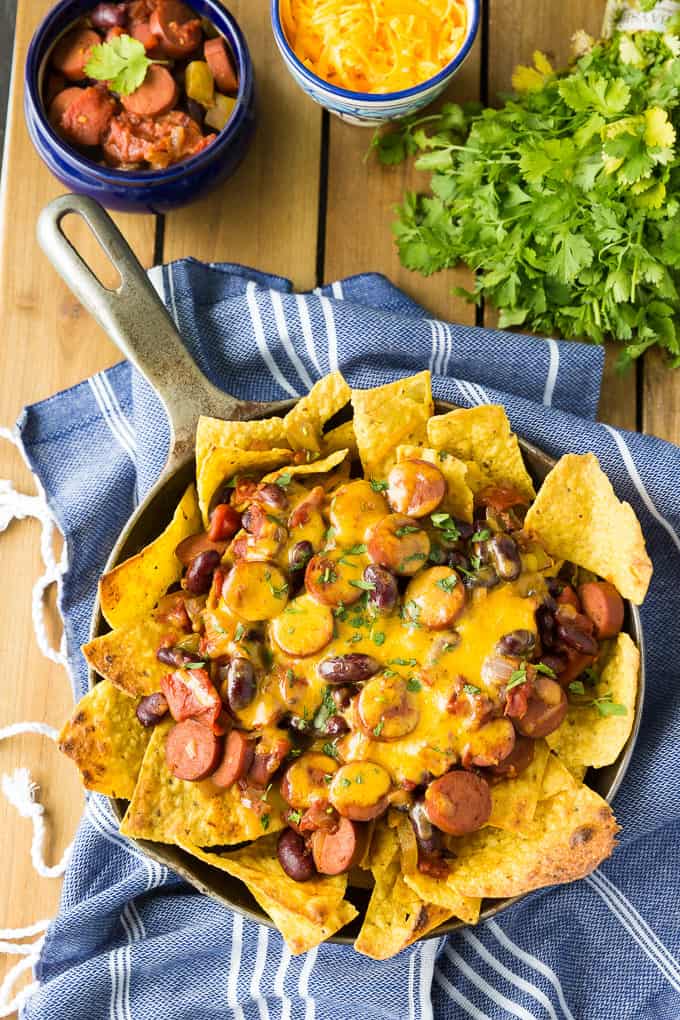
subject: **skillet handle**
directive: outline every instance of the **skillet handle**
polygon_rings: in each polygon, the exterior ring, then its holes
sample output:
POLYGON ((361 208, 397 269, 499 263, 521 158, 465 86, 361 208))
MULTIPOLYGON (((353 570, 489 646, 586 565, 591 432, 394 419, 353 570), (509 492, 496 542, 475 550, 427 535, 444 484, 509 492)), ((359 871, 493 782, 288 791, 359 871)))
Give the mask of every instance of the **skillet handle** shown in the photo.
POLYGON ((68 194, 53 200, 41 211, 37 226, 37 239, 53 265, 76 296, 100 324, 125 357, 129 359, 153 387, 168 415, 171 433, 168 467, 187 459, 192 448, 199 414, 239 419, 251 417, 264 406, 243 403, 217 389, 200 371, 187 351, 173 322, 133 252, 111 218, 99 204, 90 198, 68 194), (83 219, 120 275, 120 285, 114 290, 104 287, 63 232, 62 221, 70 213, 83 219))

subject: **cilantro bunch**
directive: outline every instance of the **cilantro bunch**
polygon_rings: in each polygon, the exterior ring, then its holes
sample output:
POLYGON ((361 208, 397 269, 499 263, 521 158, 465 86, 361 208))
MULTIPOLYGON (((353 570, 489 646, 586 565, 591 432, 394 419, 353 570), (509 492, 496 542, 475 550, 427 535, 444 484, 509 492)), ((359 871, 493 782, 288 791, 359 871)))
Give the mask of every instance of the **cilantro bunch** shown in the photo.
POLYGON ((430 194, 406 194, 394 229, 402 263, 426 275, 463 262, 477 273, 474 292, 458 291, 474 302, 487 299, 500 310, 499 326, 601 342, 610 336, 626 344, 623 362, 635 358, 656 344, 666 351, 673 366, 680 364, 680 288, 680 40, 674 34, 619 33, 597 44, 580 32, 581 55, 569 70, 557 74, 542 53, 534 54, 534 67, 518 68, 512 80, 516 93, 500 110, 447 104, 440 114, 405 120, 396 131, 373 139, 380 160, 387 165, 415 155, 415 167, 431 173, 430 194))

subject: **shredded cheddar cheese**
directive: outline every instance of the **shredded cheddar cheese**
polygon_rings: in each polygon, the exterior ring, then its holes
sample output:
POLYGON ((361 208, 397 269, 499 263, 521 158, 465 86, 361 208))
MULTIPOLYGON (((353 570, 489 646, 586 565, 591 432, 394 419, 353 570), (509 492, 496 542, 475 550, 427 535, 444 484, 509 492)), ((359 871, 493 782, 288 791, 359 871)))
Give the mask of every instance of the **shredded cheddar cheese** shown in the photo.
POLYGON ((454 58, 463 44, 467 27, 465 0, 319 0, 280 0, 281 19, 289 43, 300 60, 311 71, 331 84, 351 91, 371 93, 389 93, 413 87, 433 77, 454 58))

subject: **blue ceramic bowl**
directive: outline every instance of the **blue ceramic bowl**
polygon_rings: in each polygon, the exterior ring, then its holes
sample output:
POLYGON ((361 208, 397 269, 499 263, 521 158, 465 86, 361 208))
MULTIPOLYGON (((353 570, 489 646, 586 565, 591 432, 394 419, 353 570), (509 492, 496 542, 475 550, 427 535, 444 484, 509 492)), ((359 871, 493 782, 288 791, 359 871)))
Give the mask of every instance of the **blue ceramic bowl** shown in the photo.
POLYGON ((235 170, 244 156, 253 133, 255 95, 253 66, 245 39, 233 16, 216 0, 190 0, 190 6, 200 16, 207 17, 228 42, 235 60, 239 83, 236 107, 229 122, 213 143, 196 156, 161 171, 122 171, 103 166, 82 155, 58 136, 49 124, 42 100, 43 79, 52 47, 73 22, 93 9, 97 0, 62 0, 48 14, 35 33, 28 50, 25 69, 25 116, 30 137, 39 155, 54 175, 71 191, 89 196, 110 209, 128 212, 163 213, 192 202, 227 179, 235 170))
POLYGON ((287 41, 280 15, 280 0, 271 0, 271 18, 275 41, 289 71, 304 91, 316 102, 342 119, 354 124, 375 126, 410 115, 429 104, 440 95, 457 72, 470 51, 479 27, 481 0, 465 0, 467 12, 467 32, 461 48, 452 61, 435 76, 416 86, 402 91, 378 94, 354 92, 334 86, 313 73, 300 61, 287 41))

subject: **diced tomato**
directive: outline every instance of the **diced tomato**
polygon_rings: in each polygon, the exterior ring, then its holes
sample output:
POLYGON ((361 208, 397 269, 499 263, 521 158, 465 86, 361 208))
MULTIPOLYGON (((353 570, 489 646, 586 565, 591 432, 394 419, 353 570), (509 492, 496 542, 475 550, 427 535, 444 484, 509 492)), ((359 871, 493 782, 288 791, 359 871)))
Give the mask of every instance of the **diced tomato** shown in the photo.
POLYGON ((179 722, 191 717, 207 726, 214 727, 222 710, 222 702, 205 669, 197 668, 194 669, 180 669, 163 677, 161 681, 161 688, 167 700, 170 712, 174 719, 179 722))
POLYGON ((231 506, 225 503, 221 503, 216 506, 210 519, 209 538, 213 541, 225 541, 231 539, 241 526, 241 518, 237 511, 231 506))

